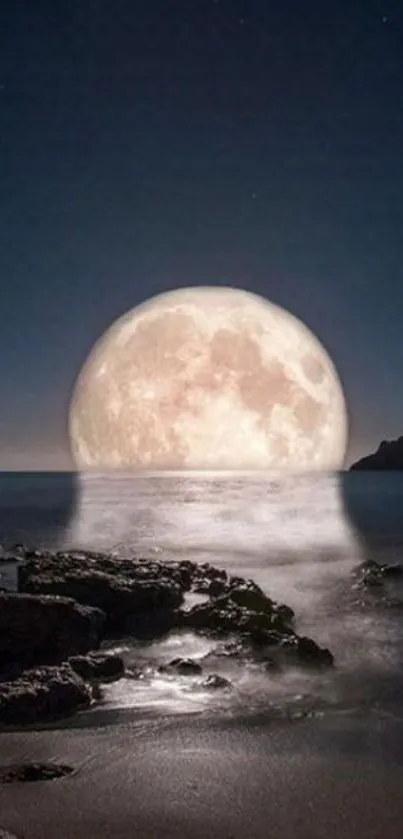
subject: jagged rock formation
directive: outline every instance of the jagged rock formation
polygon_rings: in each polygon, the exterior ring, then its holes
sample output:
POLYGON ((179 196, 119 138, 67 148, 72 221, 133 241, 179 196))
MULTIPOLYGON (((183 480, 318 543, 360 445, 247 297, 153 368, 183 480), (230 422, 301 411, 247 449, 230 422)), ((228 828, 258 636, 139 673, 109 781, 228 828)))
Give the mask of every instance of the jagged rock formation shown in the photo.
MULTIPOLYGON (((0 724, 17 725, 49 720, 67 715, 99 698, 99 683, 119 679, 126 672, 121 657, 96 650, 103 638, 117 638, 122 631, 136 639, 152 641, 172 630, 189 630, 215 639, 222 638, 227 653, 231 654, 231 644, 245 659, 280 668, 288 666, 327 667, 333 664, 333 655, 310 638, 298 636, 294 626, 294 613, 290 607, 275 602, 252 580, 229 576, 225 570, 188 561, 168 562, 134 558, 129 560, 110 555, 83 551, 56 552, 27 550, 18 545, 20 594, 0 594, 0 724), (186 609, 185 594, 190 592, 203 593, 205 601, 186 609)), ((206 687, 217 690, 229 687, 228 681, 218 673, 213 680, 204 672, 204 663, 186 659, 175 659, 160 669, 172 678, 207 678, 206 687)))

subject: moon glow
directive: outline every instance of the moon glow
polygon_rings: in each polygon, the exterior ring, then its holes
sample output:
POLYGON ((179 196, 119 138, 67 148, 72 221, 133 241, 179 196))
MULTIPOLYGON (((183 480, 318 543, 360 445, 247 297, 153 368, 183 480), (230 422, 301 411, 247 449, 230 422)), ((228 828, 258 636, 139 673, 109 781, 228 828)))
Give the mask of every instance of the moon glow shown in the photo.
POLYGON ((223 287, 194 287, 161 294, 133 309, 115 321, 94 346, 77 378, 70 405, 69 428, 73 456, 78 469, 221 470, 323 470, 341 468, 344 459, 348 430, 346 405, 340 380, 330 357, 318 339, 302 322, 285 310, 249 292, 223 287))

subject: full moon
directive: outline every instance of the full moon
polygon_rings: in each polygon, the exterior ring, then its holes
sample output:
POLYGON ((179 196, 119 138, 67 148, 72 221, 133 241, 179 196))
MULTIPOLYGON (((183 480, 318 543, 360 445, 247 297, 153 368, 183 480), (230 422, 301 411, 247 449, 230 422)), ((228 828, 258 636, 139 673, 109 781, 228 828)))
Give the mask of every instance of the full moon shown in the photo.
POLYGON ((69 428, 73 457, 79 469, 210 470, 329 470, 342 468, 346 449, 348 429, 346 404, 338 374, 327 352, 313 333, 298 319, 285 310, 251 293, 227 287, 192 287, 158 295, 116 320, 94 346, 77 378, 70 405, 69 428))

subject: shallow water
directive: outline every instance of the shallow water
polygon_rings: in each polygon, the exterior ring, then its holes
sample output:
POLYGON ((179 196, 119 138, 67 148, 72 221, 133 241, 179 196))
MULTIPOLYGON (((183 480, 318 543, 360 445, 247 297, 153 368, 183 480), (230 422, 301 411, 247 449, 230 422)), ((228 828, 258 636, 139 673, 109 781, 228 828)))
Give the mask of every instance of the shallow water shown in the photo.
MULTIPOLYGON (((284 476, 272 474, 123 474, 49 475, 3 475, 0 480, 1 540, 6 545, 19 540, 40 546, 70 546, 113 551, 125 556, 181 557, 225 567, 229 573, 253 578, 274 598, 295 608, 297 632, 310 635, 336 655, 335 672, 315 675, 292 671, 281 677, 265 674, 258 669, 241 667, 232 661, 210 657, 206 672, 218 672, 231 678, 235 690, 211 693, 201 687, 201 678, 173 678, 151 673, 143 681, 127 678, 105 688, 104 710, 153 709, 171 713, 196 712, 229 713, 264 710, 273 714, 309 710, 378 708, 380 712, 401 714, 403 642, 401 613, 378 609, 364 610, 356 606, 358 593, 352 589, 351 574, 355 565, 369 556, 400 560, 403 531, 403 478, 398 474, 333 474, 284 476)), ((142 658, 157 665, 179 656, 201 658, 212 650, 213 644, 188 633, 174 635, 149 647, 120 642, 129 670, 142 658)))

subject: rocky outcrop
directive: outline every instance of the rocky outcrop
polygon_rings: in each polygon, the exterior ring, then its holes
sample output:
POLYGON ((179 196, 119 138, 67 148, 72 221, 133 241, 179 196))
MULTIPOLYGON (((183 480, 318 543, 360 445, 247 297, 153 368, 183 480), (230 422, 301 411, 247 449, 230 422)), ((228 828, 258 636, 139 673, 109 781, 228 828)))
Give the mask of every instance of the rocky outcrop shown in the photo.
POLYGON ((121 656, 111 653, 107 653, 99 652, 91 652, 85 656, 81 655, 69 657, 68 663, 77 674, 83 679, 90 682, 96 681, 107 682, 112 682, 118 680, 124 676, 125 672, 125 667, 124 662, 121 656))
POLYGON ((366 560, 355 570, 355 576, 358 580, 359 584, 369 588, 383 586, 386 581, 391 580, 399 579, 403 577, 403 566, 399 563, 381 564, 374 560, 366 560))
POLYGON ((100 683, 115 681, 124 675, 124 663, 121 657, 110 653, 92 652, 87 655, 73 656, 58 666, 43 666, 26 670, 7 680, 0 681, 0 725, 25 725, 35 723, 46 723, 75 713, 78 709, 87 707, 95 700, 101 698, 100 683))
POLYGON ((166 673, 173 673, 184 676, 190 676, 202 674, 202 666, 197 662, 191 659, 176 658, 167 664, 159 666, 159 672, 166 673))
POLYGON ((334 660, 332 654, 328 649, 320 647, 315 641, 308 637, 294 635, 293 637, 286 640, 282 645, 287 657, 287 663, 292 659, 296 665, 314 669, 332 666, 334 660))
POLYGON ((214 633, 225 634, 234 633, 251 635, 265 631, 276 631, 285 635, 291 634, 294 615, 293 611, 287 606, 277 604, 263 592, 261 588, 252 581, 239 578, 230 578, 222 594, 216 597, 211 597, 207 602, 195 605, 192 609, 182 614, 182 622, 184 626, 200 630, 207 630, 214 633))
POLYGON ((24 668, 40 663, 59 662, 73 654, 84 654, 99 646, 104 622, 104 614, 99 610, 80 604, 69 598, 54 596, 19 594, 8 594, 0 593, 0 673, 11 668, 24 668))
POLYGON ((355 603, 358 608, 372 608, 403 611, 402 587, 403 575, 403 565, 397 562, 389 563, 381 563, 371 559, 361 563, 353 573, 353 589, 359 592, 359 596, 355 603))
POLYGON ((47 666, 25 671, 15 680, 0 683, 0 724, 5 725, 23 725, 47 722, 72 714, 81 708, 88 707, 91 703, 93 696, 92 688, 77 675, 69 664, 64 664, 56 667, 47 666))
POLYGON ((294 627, 294 613, 290 607, 275 602, 252 580, 227 575, 225 570, 216 568, 206 563, 201 565, 188 561, 168 562, 140 559, 126 560, 103 554, 79 551, 52 553, 33 551, 25 554, 25 563, 22 569, 20 583, 23 590, 35 592, 49 592, 73 596, 81 602, 102 608, 107 614, 109 633, 124 629, 134 636, 141 637, 145 628, 150 639, 171 629, 184 628, 213 635, 234 636, 254 647, 283 647, 282 653, 288 640, 287 650, 302 663, 317 661, 331 663, 332 655, 314 643, 309 656, 302 654, 294 627), (206 601, 187 609, 182 608, 185 592, 195 591, 206 595, 206 601))
POLYGON ((403 470, 403 436, 391 441, 382 441, 378 449, 373 453, 360 459, 350 466, 350 471, 358 470, 375 471, 398 471, 403 470))
POLYGON ((37 551, 27 555, 27 561, 20 573, 20 590, 25 592, 60 595, 73 598, 79 602, 101 609, 107 616, 106 630, 110 633, 130 630, 134 635, 147 631, 154 635, 160 627, 165 630, 174 624, 174 612, 183 601, 183 592, 192 583, 187 567, 167 569, 161 563, 124 560, 99 554, 73 552, 50 554, 37 551))
MULTIPOLYGON (((239 578, 230 578, 226 587, 226 593, 205 603, 197 605, 182 615, 182 623, 186 627, 220 636, 234 636, 239 640, 232 643, 232 651, 238 656, 265 660, 272 665, 281 666, 291 663, 307 667, 325 667, 333 665, 333 656, 329 650, 322 648, 312 639, 298 636, 293 627, 294 613, 288 606, 276 604, 252 581, 239 578)), ((231 655, 231 645, 224 646, 226 655, 231 655)))
POLYGON ((231 682, 226 678, 215 673, 211 674, 202 682, 201 687, 205 689, 214 691, 217 690, 232 690, 233 686, 231 682))
MULTIPOLYGON (((99 683, 121 678, 124 674, 124 662, 120 656, 97 650, 103 637, 115 638, 124 633, 137 639, 152 641, 171 630, 191 630, 214 638, 212 657, 215 668, 220 656, 236 656, 241 661, 259 663, 270 672, 282 666, 327 667, 333 664, 333 655, 310 638, 299 636, 295 630, 293 609, 273 600, 252 580, 229 576, 224 570, 187 561, 167 562, 137 558, 124 559, 111 555, 82 551, 58 552, 27 550, 18 545, 14 552, 18 560, 20 594, 0 594, 0 723, 17 725, 47 721, 65 716, 99 698, 99 683), (198 592, 204 601, 193 605, 185 600, 185 594, 198 592)), ((204 669, 208 656, 201 661, 174 659, 159 669, 169 676, 198 676, 206 689, 230 689, 230 684, 224 676, 204 669)), ((135 664, 126 674, 128 678, 141 679, 156 671, 155 665, 149 663, 137 668, 135 664)))

